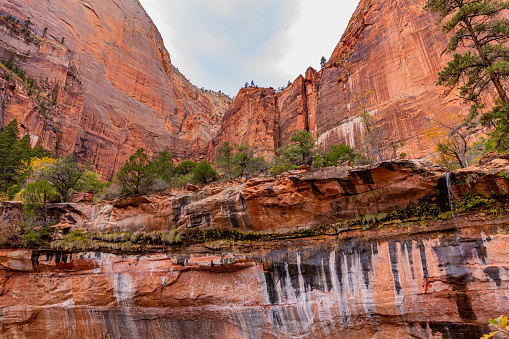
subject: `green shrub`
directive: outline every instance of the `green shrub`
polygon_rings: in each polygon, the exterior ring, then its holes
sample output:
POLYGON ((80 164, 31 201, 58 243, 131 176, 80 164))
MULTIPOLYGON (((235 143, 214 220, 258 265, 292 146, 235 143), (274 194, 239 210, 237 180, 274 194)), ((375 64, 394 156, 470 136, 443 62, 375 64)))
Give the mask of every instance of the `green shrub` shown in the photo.
POLYGON ((24 239, 28 247, 32 247, 37 246, 41 244, 41 235, 35 231, 34 230, 30 230, 25 234, 24 239))
POLYGON ((206 184, 209 180, 217 180, 218 176, 216 170, 212 167, 210 163, 205 160, 201 162, 193 168, 193 181, 196 182, 202 182, 206 184))
POLYGON ((184 176, 190 174, 194 168, 198 165, 196 162, 188 160, 184 160, 174 168, 174 175, 179 176, 184 176))
POLYGON ((121 192, 127 195, 134 195, 147 192, 150 188, 154 181, 156 176, 149 160, 143 148, 139 148, 125 163, 116 175, 116 181, 119 185, 121 192))
POLYGON ((339 166, 343 164, 348 162, 353 163, 358 156, 354 149, 343 143, 339 145, 332 145, 330 151, 323 154, 319 154, 313 163, 313 167, 317 167, 318 168, 322 167, 339 166))

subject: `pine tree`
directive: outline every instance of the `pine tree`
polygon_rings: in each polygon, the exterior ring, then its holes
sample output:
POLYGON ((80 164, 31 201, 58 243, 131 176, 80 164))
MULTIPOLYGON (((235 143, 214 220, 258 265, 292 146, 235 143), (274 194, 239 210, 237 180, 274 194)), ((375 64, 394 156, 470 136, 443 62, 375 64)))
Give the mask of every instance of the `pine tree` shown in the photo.
POLYGON ((193 170, 193 180, 196 182, 202 182, 205 184, 210 180, 218 179, 218 175, 216 171, 211 165, 210 163, 205 160, 204 160, 198 164, 193 170))
POLYGON ((27 133, 23 138, 19 139, 19 131, 16 118, 9 123, 9 124, 4 130, 0 131, 0 190, 4 192, 10 191, 10 188, 16 185, 18 180, 18 173, 21 169, 23 165, 23 161, 27 161, 32 157, 32 153, 39 154, 39 149, 33 151, 30 145, 30 137, 27 133))
POLYGON ((463 46, 470 49, 463 53, 455 53, 453 59, 439 74, 438 85, 444 85, 448 87, 446 94, 459 86, 461 98, 471 104, 470 116, 465 123, 471 123, 480 113, 485 106, 480 96, 492 87, 498 95, 496 105, 491 111, 481 114, 481 123, 495 127, 492 137, 498 145, 498 150, 505 151, 509 150, 509 98, 504 84, 506 84, 509 77, 509 49, 506 45, 509 40, 509 20, 501 16, 502 11, 509 8, 509 1, 487 0, 428 0, 425 9, 433 13, 438 14, 440 23, 444 21, 443 31, 447 33, 454 33, 448 45, 448 52, 453 53, 463 46))
POLYGON ((218 150, 217 164, 219 168, 223 170, 229 180, 233 179, 235 166, 234 159, 234 152, 233 154, 234 148, 228 143, 230 142, 225 141, 218 150))
POLYGON ((77 190, 84 175, 92 166, 88 163, 84 165, 79 165, 73 152, 71 154, 64 158, 59 159, 48 171, 47 178, 53 185, 61 200, 64 202, 68 201, 72 194, 77 190))
POLYGON ((156 176, 154 174, 153 168, 143 148, 139 148, 135 154, 131 155, 120 170, 116 175, 116 179, 120 186, 123 194, 134 195, 146 192, 150 187, 154 181, 156 176))
POLYGON ((175 167, 174 174, 178 176, 184 176, 192 172, 193 169, 198 165, 196 162, 189 160, 185 160, 183 161, 175 167))
POLYGON ((173 160, 171 154, 166 149, 160 153, 151 163, 153 168, 154 174, 161 178, 165 183, 170 183, 175 168, 173 160))
POLYGON ((16 163, 12 157, 14 143, 18 140, 19 131, 16 119, 15 119, 10 122, 8 126, 1 131, 0 132, 0 189, 4 192, 13 184, 12 180, 16 170, 16 163))
POLYGON ((236 166, 236 173, 238 177, 245 175, 248 179, 251 178, 250 168, 249 164, 255 156, 254 151, 249 143, 245 142, 239 144, 235 144, 235 148, 237 152, 236 152, 234 156, 233 161, 236 166))
POLYGON ((325 57, 323 55, 320 62, 320 64, 322 69, 325 68, 327 61, 325 57))
POLYGON ((301 157, 301 164, 311 165, 313 161, 316 154, 316 148, 315 141, 312 135, 308 131, 303 130, 299 131, 296 131, 293 135, 290 141, 297 146, 301 157))

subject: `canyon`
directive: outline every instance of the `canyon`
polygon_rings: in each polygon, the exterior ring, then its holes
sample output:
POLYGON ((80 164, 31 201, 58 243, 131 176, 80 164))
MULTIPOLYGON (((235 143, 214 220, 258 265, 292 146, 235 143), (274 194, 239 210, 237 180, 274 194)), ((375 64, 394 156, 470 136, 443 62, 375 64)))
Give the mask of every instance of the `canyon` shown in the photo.
POLYGON ((225 141, 234 143, 250 142, 257 154, 270 159, 295 131, 306 130, 311 132, 322 149, 344 142, 353 147, 362 147, 365 128, 361 114, 365 105, 385 147, 396 146, 396 154, 404 153, 410 158, 427 157, 435 145, 425 132, 430 129, 430 118, 445 121, 463 118, 469 111, 454 95, 442 96, 442 89, 435 86, 438 72, 452 56, 446 53, 447 37, 441 30, 433 15, 422 10, 425 0, 400 0, 392 2, 365 0, 361 1, 340 41, 323 69, 317 71, 310 68, 279 93, 271 88, 243 87, 233 101, 223 94, 196 88, 172 64, 159 32, 138 1, 124 0, 118 4, 110 0, 92 4, 52 1, 41 7, 34 1, 2 0, 3 15, 0 44, 0 59, 14 58, 14 63, 25 69, 38 85, 43 99, 35 98, 19 79, 10 76, 6 69, 0 69, 1 94, 4 99, 0 111, 0 123, 4 125, 16 117, 23 133, 31 133, 33 145, 40 144, 60 156, 74 151, 82 162, 91 160, 99 173, 109 179, 137 148, 144 147, 151 158, 166 147, 178 161, 188 157, 215 159, 218 147, 225 141), (28 34, 23 32, 26 18, 34 21, 28 34), (21 22, 15 25, 6 21, 7 12, 21 22), (49 108, 40 109, 41 99, 49 108))
MULTIPOLYGON (((94 203, 86 193, 74 202, 46 205, 53 219, 51 242, 29 248, 0 248, 0 336, 8 338, 461 338, 479 338, 490 331, 487 320, 509 313, 509 213, 509 159, 493 155, 483 158, 479 166, 449 172, 425 160, 384 161, 361 167, 332 167, 313 171, 304 167, 276 176, 260 175, 245 181, 233 181, 94 203), (219 238, 195 239, 192 234, 219 234, 219 238), (157 242, 170 234, 175 243, 157 242), (244 239, 222 238, 220 234, 234 234, 244 239)), ((396 145, 397 153, 405 153, 411 158, 425 158, 432 145, 426 137, 430 117, 445 119, 469 112, 453 95, 444 98, 435 84, 438 72, 451 57, 445 53, 447 39, 430 14, 423 11, 424 0, 361 0, 344 34, 323 70, 309 69, 279 93, 271 88, 243 87, 233 101, 222 93, 197 88, 174 66, 157 29, 137 0, 68 1, 0 0, 0 128, 16 117, 23 134, 30 133, 32 145, 42 145, 57 157, 74 151, 81 163, 90 160, 103 178, 110 179, 128 157, 142 146, 150 157, 167 148, 177 161, 187 158, 215 158, 220 144, 250 142, 257 154, 270 158, 298 130, 309 130, 324 150, 343 141, 354 148, 362 144, 364 129, 361 105, 367 108, 386 145, 396 145)), ((0 222, 8 231, 21 224, 22 202, 0 202, 0 222)), ((0 241, 5 241, 4 229, 0 229, 0 241)))
POLYGON ((0 116, 2 127, 16 117, 23 135, 30 132, 33 145, 40 144, 57 156, 74 152, 82 162, 91 161, 96 170, 109 180, 128 157, 142 146, 151 157, 167 148, 177 160, 197 154, 218 131, 223 114, 231 99, 223 94, 196 88, 172 64, 159 32, 138 1, 133 0, 89 2, 47 1, 31 1, 2 0, 0 6, 2 14, 0 22, 0 59, 13 62, 16 68, 26 70, 26 76, 35 80, 37 90, 32 90, 18 77, 1 64, 0 69, 0 90, 2 101, 0 116))

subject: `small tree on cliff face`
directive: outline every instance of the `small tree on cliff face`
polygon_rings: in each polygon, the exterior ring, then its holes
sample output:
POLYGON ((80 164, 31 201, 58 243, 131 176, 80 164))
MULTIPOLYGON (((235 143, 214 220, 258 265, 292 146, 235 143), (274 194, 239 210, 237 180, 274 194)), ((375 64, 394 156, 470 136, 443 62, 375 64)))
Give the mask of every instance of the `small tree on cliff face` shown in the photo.
POLYGON ((160 178, 166 183, 170 183, 172 178, 175 167, 171 154, 166 149, 160 153, 151 163, 153 168, 154 174, 160 178))
POLYGON ((47 176, 48 180, 54 187, 63 202, 67 201, 78 187, 84 175, 91 167, 90 163, 83 165, 79 165, 73 152, 71 154, 64 158, 59 159, 48 171, 47 176))
POLYGON ((273 174, 277 175, 281 173, 295 168, 300 165, 312 165, 317 155, 317 152, 314 138, 308 131, 302 130, 294 133, 290 141, 277 150, 277 156, 274 161, 274 165, 271 170, 273 174))
POLYGON ((300 154, 300 164, 311 165, 316 155, 316 148, 315 141, 313 137, 310 132, 303 130, 295 132, 290 140, 291 143, 297 146, 298 153, 300 154))
POLYGON ((323 55, 320 62, 320 64, 322 69, 324 69, 326 65, 327 61, 325 57, 323 55))
POLYGON ((238 177, 245 175, 247 178, 251 178, 250 166, 249 166, 251 162, 255 156, 254 151, 250 144, 246 142, 239 144, 235 144, 236 153, 233 158, 233 161, 236 166, 236 173, 238 177))
POLYGON ((234 153, 234 147, 230 146, 229 142, 225 141, 218 150, 217 164, 223 171, 229 180, 233 179, 235 170, 234 153))
POLYGON ((439 74, 438 85, 444 85, 448 87, 447 93, 458 87, 461 98, 471 104, 470 117, 466 120, 467 124, 473 121, 485 106, 480 96, 493 86, 498 96, 495 106, 492 110, 481 115, 481 122, 485 125, 496 127, 491 135, 496 144, 496 148, 500 151, 509 151, 509 99, 506 88, 507 81, 509 77, 509 49, 506 45, 509 40, 509 21, 501 16, 502 11, 509 8, 509 1, 487 0, 428 0, 425 9, 439 15, 439 21, 445 21, 443 28, 444 32, 454 34, 449 43, 448 52, 453 53, 460 47, 468 47, 469 51, 462 53, 455 53, 453 59, 439 74))
POLYGON ((196 182, 202 182, 206 185, 209 180, 216 180, 218 177, 216 170, 212 167, 210 163, 205 160, 204 160, 198 164, 197 165, 193 170, 193 180, 196 182))
POLYGON ((322 167, 339 166, 345 163, 353 163, 358 156, 354 149, 343 143, 339 145, 332 145, 330 150, 326 153, 319 153, 319 154, 313 163, 313 167, 317 167, 318 168, 322 167))
POLYGON ((154 170, 143 148, 139 148, 135 154, 131 155, 120 170, 116 175, 116 179, 123 193, 129 195, 144 193, 148 190, 155 180, 154 170))

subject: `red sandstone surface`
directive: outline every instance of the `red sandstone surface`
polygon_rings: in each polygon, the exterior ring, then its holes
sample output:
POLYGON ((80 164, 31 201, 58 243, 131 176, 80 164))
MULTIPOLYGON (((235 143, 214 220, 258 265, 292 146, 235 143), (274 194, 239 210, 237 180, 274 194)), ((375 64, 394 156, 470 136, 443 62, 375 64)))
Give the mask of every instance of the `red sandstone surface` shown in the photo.
MULTIPOLYGON (((166 195, 145 195, 123 198, 110 202, 48 204, 49 211, 58 216, 55 228, 86 230, 92 232, 127 232, 193 228, 208 229, 236 229, 241 231, 272 232, 282 233, 322 225, 342 225, 343 221, 359 219, 367 215, 375 216, 381 213, 390 213, 398 209, 405 209, 411 205, 418 205, 427 199, 441 206, 446 206, 448 197, 444 170, 427 162, 401 160, 360 167, 334 167, 306 172, 295 171, 277 177, 263 177, 251 179, 245 183, 210 185, 196 191, 176 191, 166 195)), ((509 191, 509 180, 499 174, 509 170, 509 160, 495 159, 484 167, 472 167, 453 172, 450 177, 454 184, 450 187, 452 196, 459 201, 467 191, 475 195, 481 193, 488 197, 509 191)), ((4 219, 12 215, 19 215, 20 203, 0 203, 4 219)))
MULTIPOLYGON (((369 231, 353 228, 342 229, 338 235, 224 246, 217 250, 197 245, 184 249, 133 255, 103 253, 69 253, 51 250, 0 250, 0 304, 2 312, 0 332, 6 338, 101 338, 176 338, 203 337, 207 332, 222 338, 239 338, 248 333, 250 338, 317 338, 340 337, 363 338, 474 338, 486 333, 488 319, 508 312, 508 216, 490 217, 479 213, 448 220, 407 223, 369 231)), ((449 174, 451 186, 447 188, 444 170, 425 162, 398 161, 354 168, 342 167, 313 171, 296 171, 274 178, 255 178, 244 184, 209 186, 196 191, 164 196, 138 196, 94 205, 73 203, 48 205, 49 210, 60 217, 55 228, 96 232, 146 231, 177 228, 232 228, 245 231, 291 231, 406 207, 434 194, 437 200, 448 199, 448 188, 457 200, 467 191, 492 195, 509 191, 509 180, 502 174, 509 170, 509 159, 487 157, 484 166, 459 170, 449 174)), ((1 203, 2 221, 13 221, 21 207, 20 202, 1 203)))
MULTIPOLYGON (((448 39, 436 22, 435 17, 423 10, 425 0, 399 0, 393 1, 361 0, 346 30, 323 70, 317 72, 311 68, 307 70, 305 77, 300 76, 282 92, 274 97, 273 104, 278 108, 275 113, 271 111, 270 116, 278 123, 271 136, 270 131, 253 128, 249 123, 238 122, 246 111, 257 105, 255 91, 238 93, 246 105, 230 109, 222 124, 222 131, 212 143, 216 147, 224 141, 255 141, 255 147, 260 148, 269 139, 279 146, 289 139, 295 130, 307 129, 316 137, 321 148, 326 150, 332 145, 344 142, 353 147, 360 146, 365 127, 360 117, 361 111, 359 98, 369 91, 373 91, 366 102, 368 110, 373 118, 373 125, 380 130, 384 145, 398 144, 397 154, 406 153, 411 159, 429 156, 427 149, 435 148, 423 133, 431 126, 426 118, 432 117, 445 122, 452 116, 464 116, 468 114, 468 107, 461 103, 454 93, 447 97, 441 96, 443 89, 435 87, 439 72, 452 57, 445 52, 448 39), (227 133, 234 121, 236 140, 227 133), (244 98, 252 93, 248 101, 244 98)), ((251 111, 251 120, 264 119, 264 111, 255 117, 251 111)))
POLYGON ((410 229, 405 237, 399 229, 391 234, 366 234, 363 240, 330 239, 299 241, 289 241, 277 248, 240 253, 235 251, 195 254, 163 253, 132 256, 103 253, 64 253, 56 251, 0 250, 0 303, 2 311, 0 334, 6 338, 205 338, 209 335, 225 338, 328 338, 339 337, 362 338, 478 338, 488 331, 486 324, 490 317, 508 313, 508 236, 499 232, 507 221, 489 225, 464 219, 457 221, 462 225, 447 233, 410 229))
POLYGON ((0 94, 2 98, 0 121, 2 125, 17 117, 23 132, 31 132, 33 144, 40 143, 58 155, 75 152, 82 161, 91 160, 99 172, 109 179, 137 148, 143 147, 152 155, 166 148, 178 159, 202 152, 205 145, 218 131, 222 116, 230 100, 224 95, 199 89, 192 85, 172 64, 159 32, 140 4, 134 0, 87 2, 56 0, 43 2, 37 1, 0 0, 0 9, 23 22, 28 18, 34 24, 31 29, 33 39, 25 39, 22 23, 15 28, 4 20, 0 24, 0 59, 8 60, 14 54, 13 62, 22 69, 43 89, 41 96, 47 95, 52 100, 45 100, 29 94, 23 83, 4 68, 0 68, 0 94), (42 99, 49 109, 42 113, 39 104, 42 99), (50 104, 56 96, 55 105, 50 104))

